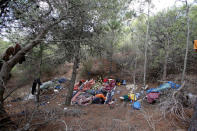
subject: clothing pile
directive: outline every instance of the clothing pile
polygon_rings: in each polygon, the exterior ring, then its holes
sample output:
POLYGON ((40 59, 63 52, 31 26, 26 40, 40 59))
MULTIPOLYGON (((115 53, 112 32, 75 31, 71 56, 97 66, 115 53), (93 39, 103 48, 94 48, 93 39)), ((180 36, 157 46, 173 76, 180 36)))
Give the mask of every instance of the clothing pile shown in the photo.
POLYGON ((74 89, 73 96, 71 102, 72 105, 76 104, 80 105, 97 104, 108 104, 112 102, 113 100, 113 96, 115 93, 116 85, 116 81, 113 79, 106 79, 106 78, 101 81, 97 82, 96 83, 94 79, 86 80, 81 80, 77 83, 75 84, 74 89))

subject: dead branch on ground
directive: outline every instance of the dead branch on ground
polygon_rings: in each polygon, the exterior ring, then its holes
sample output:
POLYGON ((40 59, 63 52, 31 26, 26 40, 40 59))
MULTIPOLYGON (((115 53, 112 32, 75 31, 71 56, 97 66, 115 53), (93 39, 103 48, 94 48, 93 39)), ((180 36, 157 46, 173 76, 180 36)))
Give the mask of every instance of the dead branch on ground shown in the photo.
POLYGON ((189 121, 189 117, 186 114, 184 109, 183 102, 180 96, 182 95, 181 91, 183 88, 185 84, 185 82, 183 82, 183 83, 179 89, 175 90, 170 90, 170 92, 168 92, 166 98, 165 96, 164 101, 161 101, 160 105, 159 103, 160 108, 160 112, 161 111, 163 116, 164 116, 165 119, 166 117, 166 115, 174 116, 176 119, 182 121, 183 124, 187 125, 189 121))

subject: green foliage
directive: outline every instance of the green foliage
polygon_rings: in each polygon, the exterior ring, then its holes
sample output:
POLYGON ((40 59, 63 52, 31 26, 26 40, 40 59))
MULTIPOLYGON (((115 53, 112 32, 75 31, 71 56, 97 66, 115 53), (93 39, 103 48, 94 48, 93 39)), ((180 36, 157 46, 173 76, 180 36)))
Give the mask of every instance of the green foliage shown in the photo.
POLYGON ((3 54, 6 49, 10 46, 12 46, 12 44, 10 42, 4 41, 1 39, 0 40, 0 56, 3 54))
POLYGON ((94 63, 93 59, 89 59, 87 60, 82 62, 82 68, 80 74, 80 76, 85 77, 89 75, 90 74, 93 67, 93 61, 94 63))
MULTIPOLYGON (((120 57, 115 57, 115 62, 119 63, 124 69, 133 69, 134 60, 137 55, 139 65, 143 65, 144 55, 144 48, 146 29, 147 25, 146 21, 147 17, 146 14, 139 14, 136 18, 136 12, 128 8, 130 5, 131 0, 72 0, 67 2, 63 1, 50 1, 49 7, 44 9, 39 6, 39 1, 33 1, 19 0, 18 3, 13 3, 9 5, 13 8, 13 18, 18 20, 18 25, 23 28, 15 29, 12 33, 12 28, 10 28, 9 37, 14 43, 18 41, 23 44, 36 37, 39 32, 44 26, 65 15, 70 17, 63 20, 63 21, 52 28, 41 43, 47 45, 42 52, 43 63, 41 69, 43 73, 50 74, 54 68, 66 61, 72 62, 75 54, 75 48, 76 44, 80 44, 81 48, 81 57, 88 60, 82 60, 83 65, 82 74, 87 75, 91 70, 94 63, 89 58, 90 56, 103 57, 110 59, 114 56, 121 54, 120 57), (70 8, 66 8, 68 3, 70 8)), ((173 69, 178 72, 177 68, 182 69, 185 48, 186 34, 186 23, 184 7, 180 8, 172 8, 168 10, 164 10, 151 17, 150 15, 150 38, 148 44, 148 69, 151 75, 157 71, 157 77, 161 77, 163 70, 164 59, 168 51, 169 52, 168 61, 168 72, 173 69), (167 48, 169 39, 169 45, 170 48, 167 48)), ((24 65, 17 67, 21 70, 34 76, 38 75, 41 58, 40 48, 37 47, 27 54, 27 61, 24 65)), ((190 13, 191 25, 191 36, 190 43, 192 43, 192 40, 197 39, 197 7, 193 6, 190 13)), ((196 56, 192 50, 192 44, 190 44, 189 63, 195 62, 196 56)), ((0 43, 0 51, 1 53, 12 43, 5 42, 1 40, 0 43)))

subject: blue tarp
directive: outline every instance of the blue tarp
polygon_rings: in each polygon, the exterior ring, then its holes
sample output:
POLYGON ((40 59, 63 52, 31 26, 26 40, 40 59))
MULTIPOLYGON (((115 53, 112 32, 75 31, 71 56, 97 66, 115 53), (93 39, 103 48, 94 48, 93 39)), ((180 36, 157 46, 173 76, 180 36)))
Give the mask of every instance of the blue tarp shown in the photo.
POLYGON ((132 105, 134 109, 135 109, 139 110, 141 107, 141 105, 139 101, 135 101, 137 102, 133 102, 135 103, 132 105))
POLYGON ((66 78, 61 78, 57 81, 60 83, 65 83, 66 82, 66 78))
POLYGON ((171 88, 176 89, 180 88, 181 86, 181 85, 174 83, 170 81, 168 82, 171 86, 171 88))
POLYGON ((180 88, 180 85, 177 84, 170 81, 168 81, 168 82, 163 84, 156 88, 152 88, 146 91, 148 93, 155 92, 159 92, 166 89, 171 88, 176 89, 180 88))

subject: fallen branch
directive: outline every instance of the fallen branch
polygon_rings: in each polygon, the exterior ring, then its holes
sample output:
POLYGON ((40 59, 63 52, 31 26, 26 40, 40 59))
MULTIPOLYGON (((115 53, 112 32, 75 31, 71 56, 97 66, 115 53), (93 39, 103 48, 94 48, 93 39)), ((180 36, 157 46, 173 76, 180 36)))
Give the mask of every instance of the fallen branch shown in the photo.
POLYGON ((174 91, 170 90, 172 91, 168 93, 166 99, 165 97, 165 101, 164 101, 160 104, 160 108, 165 119, 166 114, 169 114, 175 117, 176 117, 177 120, 181 120, 183 123, 184 124, 188 124, 189 118, 185 113, 184 108, 182 102, 182 100, 180 98, 180 92, 178 95, 178 91, 179 93, 183 88, 185 84, 185 82, 183 82, 183 85, 182 83, 181 87, 174 91))
POLYGON ((3 99, 4 102, 13 92, 14 92, 18 89, 22 87, 17 87, 15 88, 8 93, 3 99))
POLYGON ((177 93, 178 92, 184 87, 185 83, 185 81, 184 81, 180 88, 179 88, 175 91, 174 92, 172 96, 174 100, 175 98, 175 96, 177 93))

